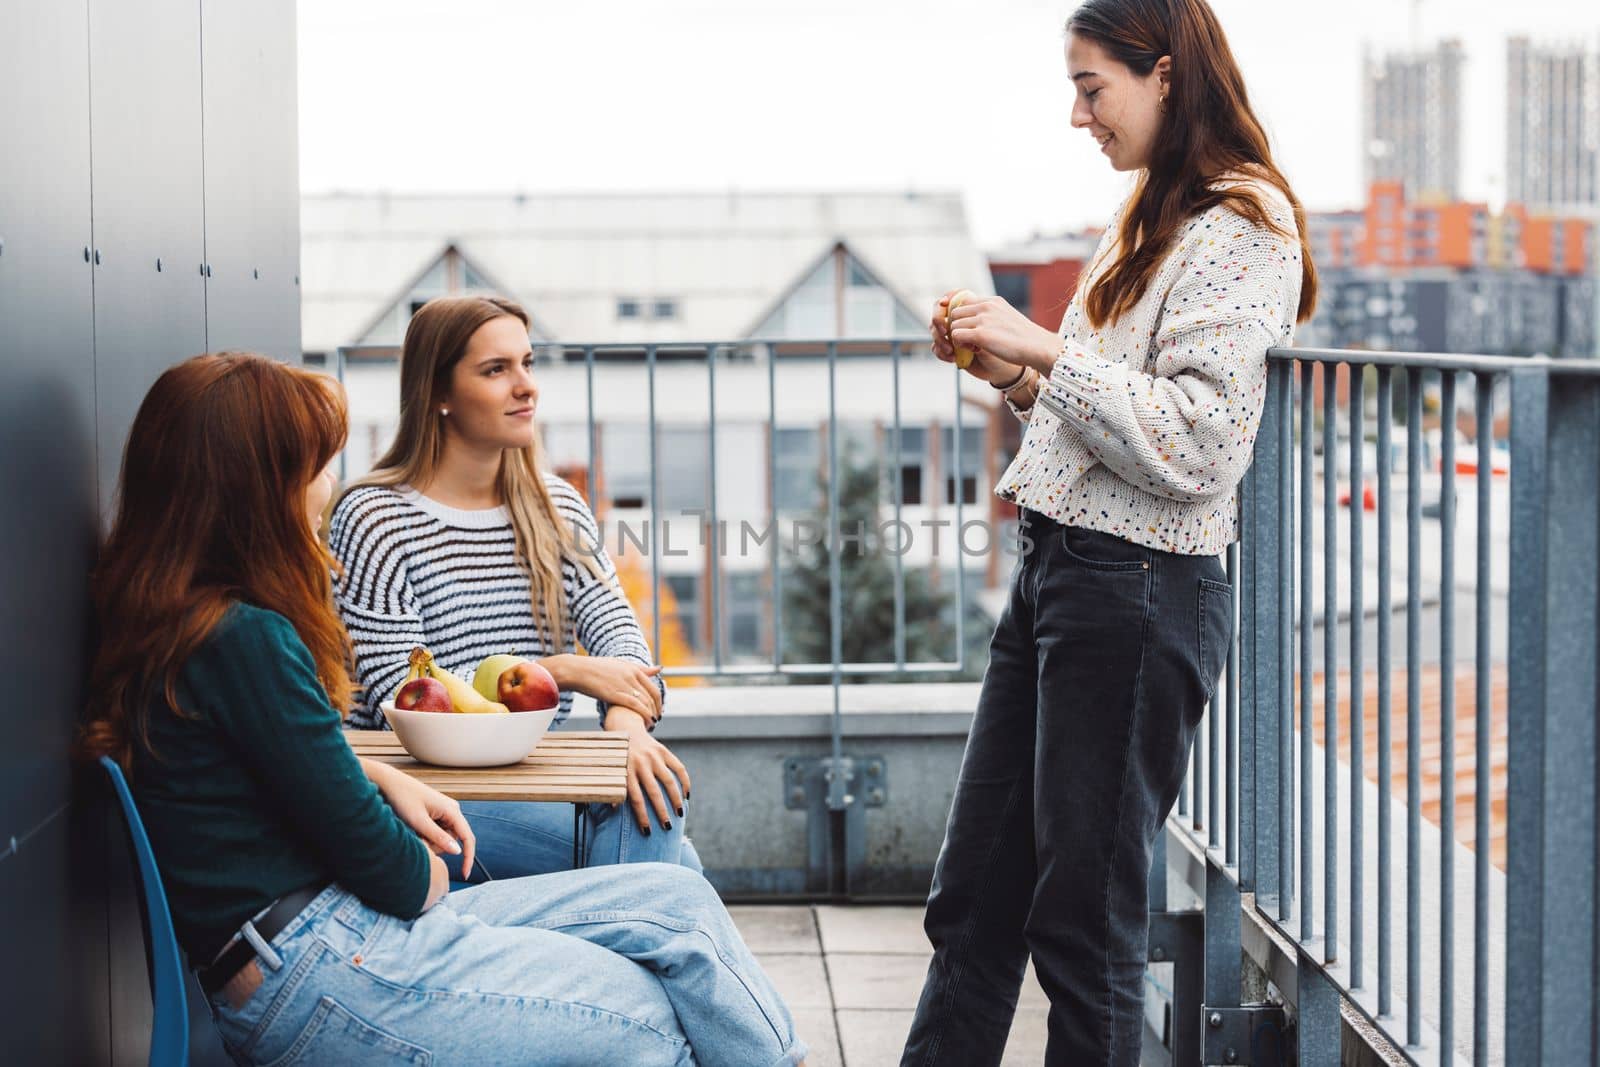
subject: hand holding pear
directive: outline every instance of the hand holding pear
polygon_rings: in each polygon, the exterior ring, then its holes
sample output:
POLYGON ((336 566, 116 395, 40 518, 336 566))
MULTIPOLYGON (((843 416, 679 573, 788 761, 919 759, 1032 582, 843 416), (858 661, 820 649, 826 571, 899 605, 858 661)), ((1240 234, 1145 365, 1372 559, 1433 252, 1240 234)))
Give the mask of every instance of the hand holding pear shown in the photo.
MULTIPOLYGON (((965 289, 958 291, 950 297, 946 305, 945 316, 945 329, 947 337, 950 336, 950 312, 963 304, 978 299, 975 293, 965 289)), ((968 368, 974 359, 974 351, 970 348, 955 345, 955 365, 962 370, 968 368)), ((954 340, 952 336, 950 341, 954 346, 954 340)))

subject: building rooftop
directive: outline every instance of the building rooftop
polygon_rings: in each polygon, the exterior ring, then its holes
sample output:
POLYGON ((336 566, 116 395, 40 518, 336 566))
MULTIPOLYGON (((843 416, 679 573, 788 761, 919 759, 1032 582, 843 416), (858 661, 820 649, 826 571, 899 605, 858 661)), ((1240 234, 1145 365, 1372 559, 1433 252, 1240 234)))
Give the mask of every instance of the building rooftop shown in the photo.
POLYGON ((988 263, 970 234, 964 202, 958 193, 802 192, 411 195, 348 193, 305 196, 301 204, 302 341, 307 352, 366 342, 393 343, 400 339, 371 334, 453 248, 476 283, 451 288, 491 290, 515 297, 531 311, 536 335, 563 341, 661 341, 747 338, 840 246, 921 325, 923 310, 952 285, 989 286, 988 263), (671 315, 618 319, 619 300, 672 303, 671 315))

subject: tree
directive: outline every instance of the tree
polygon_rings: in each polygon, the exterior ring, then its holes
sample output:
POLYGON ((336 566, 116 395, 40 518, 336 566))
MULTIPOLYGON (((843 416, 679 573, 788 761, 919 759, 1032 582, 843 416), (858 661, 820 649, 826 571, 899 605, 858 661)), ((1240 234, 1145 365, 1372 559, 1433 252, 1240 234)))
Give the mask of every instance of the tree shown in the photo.
MULTIPOLYGON (((875 465, 861 460, 853 442, 839 460, 840 485, 839 504, 841 603, 841 663, 893 663, 895 659, 895 535, 891 528, 888 546, 880 534, 883 515, 879 497, 879 475, 875 465), (865 530, 865 540, 843 540, 865 530)), ((823 533, 820 544, 807 544, 797 553, 793 547, 797 537, 784 538, 783 642, 785 663, 831 663, 831 582, 832 538, 823 533)), ((934 588, 928 569, 904 568, 905 662, 952 661, 955 657, 954 590, 934 588)), ((845 682, 904 681, 940 681, 981 678, 992 624, 970 597, 965 607, 966 669, 962 672, 909 672, 903 675, 844 675, 845 682)), ((826 475, 818 478, 818 526, 826 530, 826 475)), ((830 675, 796 676, 796 681, 829 683, 830 675)), ((969 593, 976 592, 976 577, 969 581, 969 593)))

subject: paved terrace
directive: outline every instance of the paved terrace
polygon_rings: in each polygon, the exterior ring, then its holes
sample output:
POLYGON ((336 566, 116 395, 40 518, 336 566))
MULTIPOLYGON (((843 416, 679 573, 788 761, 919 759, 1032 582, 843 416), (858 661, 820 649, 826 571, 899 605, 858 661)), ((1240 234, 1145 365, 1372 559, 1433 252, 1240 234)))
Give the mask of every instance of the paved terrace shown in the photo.
MULTIPOLYGON (((794 1013, 800 1034, 810 1047, 809 1067, 892 1067, 897 1066, 931 952, 920 925, 922 910, 916 907, 795 905, 791 906, 735 906, 729 909, 742 933, 794 1013)), ((1007 1067, 1035 1067, 1044 1061, 1047 1003, 1030 967, 1003 1063, 1007 1067)), ((1167 1067, 1165 1051, 1146 1030, 1145 1067, 1167 1067)))

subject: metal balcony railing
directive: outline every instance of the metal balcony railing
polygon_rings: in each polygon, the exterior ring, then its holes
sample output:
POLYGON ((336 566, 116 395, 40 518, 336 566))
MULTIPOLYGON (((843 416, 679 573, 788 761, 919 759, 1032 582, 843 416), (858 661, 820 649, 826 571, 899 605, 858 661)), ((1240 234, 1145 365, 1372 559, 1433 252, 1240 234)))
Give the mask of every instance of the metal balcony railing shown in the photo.
MULTIPOLYGON (((1191 881, 1204 900, 1204 950, 1175 981, 1175 1028, 1204 1063, 1248 1062, 1277 1015, 1239 1005, 1241 948, 1254 957, 1293 1009, 1301 1064, 1339 1064, 1342 1002, 1414 1063, 1591 1063, 1595 1055, 1596 668, 1600 507, 1600 362, 1292 350, 1274 351, 1254 464, 1241 488, 1242 534, 1228 557, 1240 602, 1238 648, 1197 745, 1191 775, 1168 830, 1193 860, 1191 881), (1457 655, 1457 551, 1472 546, 1473 652, 1457 655), (1460 382, 1470 384, 1477 445, 1466 457, 1455 446, 1460 382), (1395 529, 1402 520, 1404 667, 1396 669, 1395 529), (1424 393, 1436 381, 1441 426, 1436 479, 1430 469, 1424 393), (1457 527, 1458 464, 1476 488, 1472 532, 1457 527), (1509 395, 1509 464, 1494 449, 1496 397, 1509 395), (1404 460, 1396 458, 1396 389, 1403 394, 1404 460), (1456 700, 1470 677, 1471 720, 1462 721, 1456 700), (1369 378, 1376 392, 1374 433, 1365 427, 1369 378), (1458 824, 1458 798, 1473 805, 1473 825, 1458 824), (1395 723, 1396 687, 1402 687, 1404 721, 1395 723), (1375 774, 1365 749, 1375 727, 1375 774), (1377 589, 1364 588, 1375 561, 1377 589)), ((1152 904, 1165 913, 1164 888, 1152 878, 1152 904)))
MULTIPOLYGON (((1267 396, 1253 464, 1240 490, 1241 538, 1225 556, 1238 604, 1236 640, 1151 875, 1151 962, 1171 966, 1173 1063, 1269 1063, 1292 1040, 1301 1065, 1338 1064, 1350 1032, 1419 1064, 1578 1064, 1597 1056, 1597 709, 1600 632, 1600 362, 1288 349, 1270 352, 1267 396), (1477 443, 1466 453, 1456 446, 1457 407, 1465 382, 1477 443), (1199 906, 1169 907, 1168 869, 1186 881, 1199 906), (1474 522, 1458 529, 1457 486, 1471 481, 1474 522), (1494 448, 1496 412, 1508 418, 1509 458, 1494 448), (1472 654, 1458 654, 1458 631, 1472 628, 1472 654), (1471 823, 1458 820, 1457 804, 1471 799, 1471 823), (1424 424, 1438 416, 1438 446, 1424 424)), ((963 615, 949 661, 907 662, 903 571, 896 557, 893 662, 843 663, 838 521, 840 366, 886 360, 891 386, 881 399, 898 469, 904 364, 927 351, 924 338, 872 341, 536 345, 542 373, 565 373, 564 388, 584 394, 590 471, 599 452, 597 417, 615 404, 596 390, 597 368, 629 362, 645 397, 652 504, 661 498, 656 426, 659 374, 703 374, 712 531, 724 510, 715 474, 720 377, 764 375, 769 485, 775 485, 781 365, 813 368, 826 428, 832 661, 798 665, 783 657, 782 553, 771 544, 773 654, 770 664, 729 664, 721 654, 722 556, 713 552, 710 660, 668 672, 720 678, 820 674, 834 682, 830 756, 785 768, 785 783, 807 799, 815 892, 847 898, 863 866, 864 758, 845 751, 838 693, 842 676, 961 669, 963 615)), ((955 471, 961 467, 963 381, 951 370, 955 471)), ((660 557, 652 537, 651 588, 661 583, 660 557)), ((894 518, 902 517, 898 480, 890 479, 894 518)), ((959 590, 964 598, 968 572, 958 550, 959 590)), ((660 648, 660 617, 643 621, 660 648)))
MULTIPOLYGON (((888 367, 889 389, 882 397, 882 418, 891 443, 886 459, 896 471, 901 465, 902 367, 914 358, 930 364, 926 339, 851 338, 847 340, 717 341, 572 343, 534 342, 539 372, 581 372, 588 472, 598 470, 601 420, 614 416, 616 400, 597 391, 596 371, 631 366, 640 372, 648 434, 649 501, 647 522, 653 525, 693 517, 707 531, 718 531, 726 507, 718 496, 717 431, 726 400, 719 400, 719 375, 759 373, 765 380, 763 417, 767 435, 769 487, 778 484, 779 366, 816 368, 820 402, 814 417, 826 422, 825 526, 833 579, 832 632, 835 654, 832 662, 796 663, 785 659, 781 537, 757 538, 769 545, 768 565, 773 594, 769 615, 773 638, 770 664, 725 663, 722 616, 723 553, 713 551, 708 571, 712 638, 707 661, 666 668, 666 676, 741 678, 812 675, 877 675, 964 670, 965 613, 956 611, 953 656, 935 661, 908 661, 906 654, 905 576, 903 554, 895 554, 894 660, 869 663, 839 662, 840 613, 839 564, 839 367, 871 364, 888 367), (702 416, 708 433, 707 509, 669 513, 660 506, 662 483, 657 448, 659 379, 664 367, 704 375, 702 416)), ((948 425, 953 427, 953 453, 945 464, 946 471, 964 472, 963 429, 973 417, 959 398, 972 399, 971 381, 952 369, 948 425)), ((348 386, 347 368, 378 353, 395 360, 399 352, 391 346, 347 346, 337 350, 336 376, 348 386)), ((661 536, 649 536, 648 544, 651 590, 662 584, 661 536)), ((956 551, 957 604, 966 599, 969 577, 965 552, 956 551)), ((889 507, 896 526, 905 524, 900 481, 891 477, 889 507)), ((662 617, 658 610, 641 621, 656 648, 661 649, 662 617)), ((763 505, 769 532, 781 522, 774 492, 763 505)), ((960 528, 970 507, 959 488, 950 507, 960 528)))
MULTIPOLYGON (((726 559, 722 550, 708 553, 711 640, 705 661, 664 668, 667 676, 749 681, 807 675, 832 681, 831 755, 823 759, 795 758, 785 767, 785 788, 808 813, 810 891, 838 898, 852 897, 866 870, 864 807, 883 803, 882 760, 845 753, 841 685, 846 676, 884 678, 962 672, 966 665, 969 570, 962 546, 956 545, 954 638, 949 657, 932 660, 907 657, 907 628, 927 621, 907 618, 905 553, 894 553, 893 659, 880 662, 843 662, 844 614, 840 555, 850 533, 841 528, 840 469, 841 377, 869 367, 886 379, 882 392, 874 395, 871 414, 888 432, 890 470, 901 469, 903 375, 915 374, 919 390, 948 386, 948 408, 940 396, 917 396, 921 411, 934 411, 954 432, 946 469, 957 472, 952 510, 956 530, 964 530, 970 509, 963 488, 963 429, 974 417, 963 409, 977 397, 990 406, 997 402, 988 386, 933 361, 925 338, 851 338, 846 340, 690 341, 667 343, 534 343, 537 372, 547 389, 555 382, 568 413, 582 395, 588 472, 599 470, 601 421, 615 420, 624 406, 648 428, 649 489, 647 510, 650 604, 640 621, 656 650, 662 650, 663 525, 689 518, 718 546, 728 502, 719 495, 717 434, 729 379, 737 378, 738 394, 750 402, 761 379, 759 408, 737 408, 739 416, 765 421, 768 495, 762 503, 770 543, 765 573, 770 579, 771 660, 766 663, 733 663, 724 657, 722 614, 726 559), (786 377, 799 369, 807 373, 806 425, 825 422, 825 491, 819 535, 828 548, 830 657, 824 662, 795 662, 785 656, 783 520, 777 504, 779 428, 795 415, 780 403, 780 364, 786 377), (708 437, 707 508, 670 514, 663 508, 658 403, 668 376, 671 395, 705 425, 708 437), (626 398, 598 389, 596 377, 626 369, 626 389, 644 391, 641 413, 637 393, 626 398)), ((398 350, 385 346, 339 348, 335 373, 350 387, 347 372, 358 363, 396 360, 398 350)), ((896 528, 906 527, 900 480, 892 476, 888 504, 896 528)), ((398 398, 398 379, 388 389, 398 398)))

